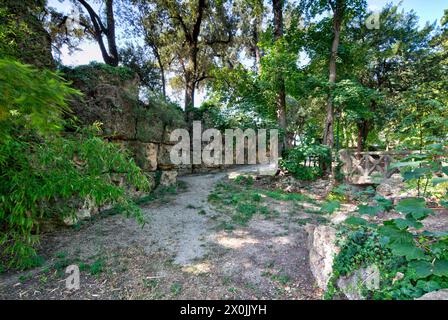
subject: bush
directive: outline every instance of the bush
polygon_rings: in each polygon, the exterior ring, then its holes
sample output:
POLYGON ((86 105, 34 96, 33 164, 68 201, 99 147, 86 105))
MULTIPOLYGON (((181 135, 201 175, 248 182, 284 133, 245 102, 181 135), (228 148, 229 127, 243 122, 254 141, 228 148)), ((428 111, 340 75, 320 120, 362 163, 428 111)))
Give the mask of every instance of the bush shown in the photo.
POLYGON ((73 134, 63 136, 60 131, 64 124, 62 117, 67 108, 66 101, 70 94, 79 94, 72 89, 57 75, 48 71, 40 71, 13 61, 0 59, 0 222, 0 255, 8 267, 23 268, 32 267, 35 263, 36 252, 33 246, 39 241, 39 223, 43 220, 56 218, 60 219, 74 213, 76 203, 92 200, 98 205, 109 203, 119 205, 126 214, 135 216, 143 224, 143 220, 139 208, 132 202, 123 188, 115 185, 113 181, 114 174, 124 174, 129 184, 141 190, 148 190, 149 182, 131 158, 116 146, 97 137, 94 130, 79 130, 73 134))
MULTIPOLYGON (((429 215, 433 213, 431 209, 426 208, 425 200, 420 198, 408 198, 399 202, 393 209, 402 214, 402 218, 387 220, 381 225, 373 224, 360 217, 354 216, 349 218, 345 221, 346 227, 341 230, 342 241, 338 243, 341 248, 340 252, 335 258, 333 268, 333 277, 327 293, 327 298, 331 298, 337 291, 335 282, 339 276, 346 276, 361 268, 374 264, 379 268, 381 278, 379 290, 370 291, 365 288, 364 294, 367 298, 380 299, 413 299, 432 291, 448 288, 448 234, 444 232, 432 232, 425 230, 422 221, 429 215), (400 273, 402 277, 396 277, 400 273)), ((382 206, 381 210, 390 210, 392 205, 383 198, 376 197, 377 203, 382 206)), ((362 206, 359 211, 360 214, 374 214, 374 207, 362 206)))
POLYGON ((303 180, 314 180, 318 177, 323 175, 322 167, 325 165, 329 165, 331 161, 330 149, 326 146, 320 145, 304 145, 286 151, 285 157, 280 162, 281 167, 291 173, 297 178, 303 180))

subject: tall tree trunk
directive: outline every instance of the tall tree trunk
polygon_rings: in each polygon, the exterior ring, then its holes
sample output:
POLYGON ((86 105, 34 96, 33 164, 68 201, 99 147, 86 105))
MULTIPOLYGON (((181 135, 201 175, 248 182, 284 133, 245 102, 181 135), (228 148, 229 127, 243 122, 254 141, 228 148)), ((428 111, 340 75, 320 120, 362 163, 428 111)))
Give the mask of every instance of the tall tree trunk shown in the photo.
POLYGON ((161 79, 162 85, 162 90, 163 98, 166 99, 166 84, 165 73, 165 69, 160 55, 157 49, 154 49, 153 51, 155 55, 159 66, 161 79))
POLYGON ((260 17, 256 17, 254 20, 254 23, 252 27, 252 34, 253 48, 255 60, 255 67, 258 75, 262 74, 261 73, 261 58, 262 56, 260 48, 258 45, 259 40, 260 24, 260 17))
POLYGON ((197 15, 192 30, 188 30, 179 13, 178 14, 184 33, 189 52, 188 59, 184 72, 185 86, 185 116, 190 130, 192 130, 194 107, 194 100, 195 88, 198 78, 198 69, 197 65, 198 45, 199 37, 201 30, 201 26, 204 12, 206 5, 206 0, 198 0, 197 5, 197 15))
POLYGON ((195 87, 195 83, 193 75, 189 73, 186 73, 185 78, 185 111, 186 121, 190 129, 192 126, 194 118, 194 103, 195 87))
POLYGON ((330 92, 328 98, 326 111, 327 117, 326 115, 323 144, 328 146, 332 148, 334 147, 334 109, 332 92, 334 88, 336 82, 337 70, 336 64, 337 58, 340 39, 340 31, 341 25, 338 18, 334 17, 334 36, 332 44, 331 53, 329 64, 329 76, 330 92))
POLYGON ((364 151, 366 145, 367 139, 369 133, 370 125, 369 121, 365 120, 363 120, 363 121, 357 124, 358 130, 358 134, 357 151, 358 153, 364 151))
MULTIPOLYGON (((278 87, 276 107, 277 107, 277 118, 279 127, 283 132, 282 137, 279 142, 279 153, 281 154, 286 147, 287 122, 286 117, 286 98, 284 78, 281 74, 277 74, 277 83, 278 87)), ((283 0, 273 0, 274 22, 274 38, 276 41, 282 38, 283 34, 283 0)))
POLYGON ((93 29, 88 26, 86 26, 89 31, 95 38, 99 46, 105 63, 112 66, 118 66, 119 60, 118 49, 117 49, 115 33, 115 20, 113 10, 113 0, 106 0, 106 22, 107 26, 105 26, 100 17, 93 9, 87 1, 83 0, 77 0, 87 11, 90 17, 92 23, 93 29), (106 48, 106 46, 103 37, 105 34, 108 44, 106 48))
POLYGON ((113 9, 113 0, 106 0, 106 10, 107 28, 107 32, 105 32, 107 39, 109 51, 109 64, 113 66, 118 66, 119 60, 119 56, 117 47, 116 43, 115 26, 115 19, 113 9))

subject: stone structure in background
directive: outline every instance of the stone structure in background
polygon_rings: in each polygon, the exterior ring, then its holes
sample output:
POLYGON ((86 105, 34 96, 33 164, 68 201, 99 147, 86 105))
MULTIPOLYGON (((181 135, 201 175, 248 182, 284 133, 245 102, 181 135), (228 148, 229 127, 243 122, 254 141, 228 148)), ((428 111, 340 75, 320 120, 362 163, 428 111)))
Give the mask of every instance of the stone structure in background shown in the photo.
POLYGON ((66 78, 73 82, 73 86, 81 91, 85 95, 71 102, 71 109, 81 125, 91 125, 95 123, 100 123, 103 137, 125 149, 132 155, 137 165, 143 170, 155 187, 159 184, 165 186, 176 184, 177 169, 170 161, 169 153, 173 143, 169 141, 170 133, 174 128, 185 127, 182 111, 171 104, 160 101, 150 101, 144 104, 139 98, 139 79, 132 71, 121 67, 115 68, 102 64, 89 64, 91 65, 63 69, 66 78))

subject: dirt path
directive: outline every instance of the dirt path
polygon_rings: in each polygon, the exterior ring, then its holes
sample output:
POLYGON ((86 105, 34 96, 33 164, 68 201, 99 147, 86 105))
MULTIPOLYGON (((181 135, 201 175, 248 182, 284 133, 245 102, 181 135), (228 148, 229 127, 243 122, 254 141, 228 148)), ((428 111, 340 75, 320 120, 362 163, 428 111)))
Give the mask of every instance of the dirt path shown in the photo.
MULTIPOLYGON (((206 201, 217 182, 225 178, 228 173, 217 174, 197 175, 180 178, 187 186, 187 190, 144 207, 144 215, 147 222, 143 228, 133 220, 117 215, 105 217, 84 225, 78 230, 68 230, 44 236, 41 249, 46 261, 44 267, 26 273, 7 273, 0 276, 0 298, 7 299, 212 299, 320 299, 321 293, 316 287, 308 265, 308 254, 306 246, 306 233, 300 224, 291 222, 294 217, 286 209, 287 205, 275 204, 280 214, 274 219, 265 219, 255 216, 247 226, 227 230, 221 227, 226 218, 206 201), (79 265, 81 270, 81 289, 74 292, 65 290, 65 267, 70 264, 79 265)), ((257 169, 252 167, 239 170, 249 171, 257 169)))

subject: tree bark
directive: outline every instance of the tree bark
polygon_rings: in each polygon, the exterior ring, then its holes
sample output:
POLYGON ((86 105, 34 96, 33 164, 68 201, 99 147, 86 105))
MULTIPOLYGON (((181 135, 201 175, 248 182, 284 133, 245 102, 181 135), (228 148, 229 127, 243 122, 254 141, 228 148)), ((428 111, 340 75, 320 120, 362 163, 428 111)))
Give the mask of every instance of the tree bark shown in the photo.
POLYGON ((93 9, 87 1, 83 0, 77 0, 87 11, 90 17, 92 23, 93 29, 89 31, 92 33, 96 40, 99 46, 105 63, 112 66, 118 66, 119 60, 118 49, 117 49, 115 33, 115 21, 113 9, 113 0, 106 0, 106 18, 107 28, 103 23, 100 17, 93 9), (106 49, 106 46, 103 37, 105 34, 107 41, 108 45, 106 49))
POLYGON ((190 128, 191 128, 193 123, 194 117, 194 103, 195 87, 195 83, 193 75, 188 72, 185 75, 185 114, 187 123, 189 127, 190 128))
POLYGON ((369 128, 370 123, 366 120, 363 120, 363 121, 357 124, 358 130, 357 152, 358 154, 361 152, 363 152, 366 146, 366 143, 369 132, 370 126, 369 128))
POLYGON ((337 75, 337 68, 336 63, 338 55, 338 51, 340 40, 340 36, 342 21, 344 16, 345 6, 345 0, 338 0, 332 5, 333 15, 333 38, 329 63, 329 82, 330 90, 327 103, 326 114, 327 114, 325 122, 323 144, 328 146, 332 148, 334 147, 334 108, 332 92, 333 92, 336 81, 337 75))
MULTIPOLYGON (((287 124, 286 115, 286 100, 285 85, 283 76, 279 73, 277 76, 277 82, 278 88, 276 106, 277 110, 277 114, 278 126, 283 132, 281 139, 279 141, 279 153, 282 153, 286 147, 287 124)), ((274 36, 275 42, 283 37, 283 0, 273 0, 274 22, 274 36)))
POLYGON ((191 129, 194 116, 194 100, 195 88, 198 78, 197 58, 198 52, 198 44, 204 10, 205 10, 206 4, 205 0, 198 0, 197 4, 196 17, 192 30, 188 30, 188 29, 184 22, 180 12, 177 12, 177 17, 183 30, 187 47, 189 52, 188 59, 184 72, 185 88, 185 98, 184 107, 186 120, 190 129, 191 129))
POLYGON ((252 33, 253 49, 255 61, 255 68, 259 76, 261 73, 261 60, 262 54, 259 46, 258 45, 259 40, 260 24, 260 19, 261 18, 257 17, 254 19, 254 23, 252 27, 252 33))
POLYGON ((113 8, 113 0, 106 0, 106 11, 107 27, 107 31, 105 32, 107 39, 109 51, 108 58, 110 64, 114 66, 118 66, 119 60, 119 56, 116 42, 115 25, 115 20, 113 8))

